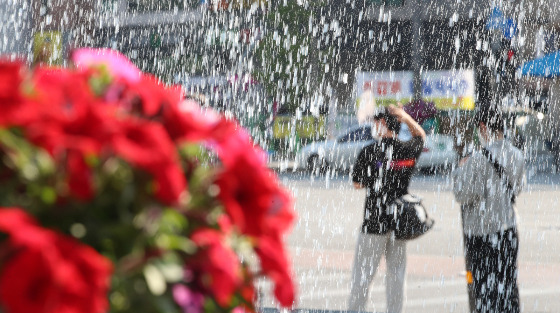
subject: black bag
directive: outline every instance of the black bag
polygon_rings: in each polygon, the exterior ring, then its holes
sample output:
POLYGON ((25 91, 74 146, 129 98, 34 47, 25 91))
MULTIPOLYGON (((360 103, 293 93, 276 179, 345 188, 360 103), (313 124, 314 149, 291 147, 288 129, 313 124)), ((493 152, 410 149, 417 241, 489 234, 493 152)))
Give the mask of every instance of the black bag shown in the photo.
POLYGON ((393 212, 394 216, 392 228, 395 233, 395 238, 398 240, 409 240, 417 238, 430 230, 433 226, 435 222, 432 218, 429 217, 425 208, 422 204, 421 199, 413 195, 407 194, 392 202, 390 205, 391 211, 393 212))

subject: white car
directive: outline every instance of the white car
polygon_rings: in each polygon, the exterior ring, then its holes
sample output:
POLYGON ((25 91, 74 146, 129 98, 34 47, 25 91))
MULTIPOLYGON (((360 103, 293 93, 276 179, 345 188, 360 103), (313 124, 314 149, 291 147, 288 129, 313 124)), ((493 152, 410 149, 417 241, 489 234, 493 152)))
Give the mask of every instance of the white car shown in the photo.
MULTIPOLYGON (((335 140, 317 141, 303 147, 296 155, 295 163, 297 168, 304 168, 310 171, 324 171, 328 169, 347 170, 353 166, 358 155, 363 147, 373 143, 375 140, 372 135, 370 125, 364 125, 351 127, 346 134, 340 136, 335 140)), ((425 169, 450 168, 457 160, 458 156, 454 149, 453 138, 450 136, 438 134, 432 134, 427 136, 422 153, 418 159, 416 167, 420 169, 425 169)), ((404 123, 398 136, 402 140, 409 140, 412 136, 404 123)))
POLYGON ((440 134, 428 134, 424 143, 423 151, 418 159, 416 164, 416 168, 423 170, 450 169, 458 160, 458 155, 454 148, 454 141, 452 136, 440 134))
POLYGON ((305 168, 310 171, 318 170, 322 171, 328 168, 345 170, 350 168, 354 162, 362 148, 376 141, 371 134, 371 127, 369 126, 357 126, 350 128, 346 134, 339 136, 336 140, 318 141, 307 145, 300 149, 296 155, 295 164, 296 168, 305 168))

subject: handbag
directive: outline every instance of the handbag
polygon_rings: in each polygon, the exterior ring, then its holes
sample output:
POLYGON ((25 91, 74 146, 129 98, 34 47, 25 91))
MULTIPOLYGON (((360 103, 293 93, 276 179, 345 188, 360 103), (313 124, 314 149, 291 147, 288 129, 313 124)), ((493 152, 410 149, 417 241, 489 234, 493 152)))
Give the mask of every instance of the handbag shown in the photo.
POLYGON ((421 199, 418 197, 410 194, 406 194, 397 199, 390 204, 394 216, 392 228, 393 229, 397 240, 410 240, 415 239, 428 232, 433 226, 435 222, 433 218, 429 217, 425 208, 422 203, 421 199))

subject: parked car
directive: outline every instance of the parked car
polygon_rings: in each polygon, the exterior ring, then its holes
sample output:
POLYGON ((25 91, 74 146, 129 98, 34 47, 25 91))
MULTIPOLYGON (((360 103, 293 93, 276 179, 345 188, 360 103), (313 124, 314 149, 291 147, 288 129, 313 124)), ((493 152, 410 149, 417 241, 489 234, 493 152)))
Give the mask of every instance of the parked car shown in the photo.
MULTIPOLYGON (((328 169, 343 170, 349 170, 353 165, 362 148, 376 141, 371 135, 371 125, 353 126, 344 134, 334 140, 318 141, 305 146, 297 153, 295 163, 297 168, 304 168, 310 171, 324 171, 328 169)), ((424 170, 433 170, 443 168, 450 168, 457 160, 458 156, 454 149, 453 138, 450 136, 439 134, 429 134, 426 139, 423 150, 417 162, 416 168, 424 170)), ((404 123, 398 136, 402 140, 409 140, 412 136, 404 123)))
POLYGON ((560 168, 560 161, 557 135, 558 131, 555 131, 550 115, 539 112, 528 111, 520 113, 516 116, 515 123, 516 129, 513 137, 515 145, 524 151, 526 163, 538 171, 548 171, 553 167, 560 168))
POLYGON ((452 136, 440 134, 429 134, 426 138, 422 152, 416 163, 416 167, 421 170, 435 171, 436 170, 445 170, 449 169, 458 161, 458 155, 454 148, 454 142, 452 136))
POLYGON ((370 126, 356 126, 349 129, 348 132, 340 136, 334 140, 317 141, 307 145, 298 151, 295 162, 297 168, 305 168, 310 171, 316 170, 323 171, 329 168, 347 170, 352 166, 362 148, 374 142, 370 126))

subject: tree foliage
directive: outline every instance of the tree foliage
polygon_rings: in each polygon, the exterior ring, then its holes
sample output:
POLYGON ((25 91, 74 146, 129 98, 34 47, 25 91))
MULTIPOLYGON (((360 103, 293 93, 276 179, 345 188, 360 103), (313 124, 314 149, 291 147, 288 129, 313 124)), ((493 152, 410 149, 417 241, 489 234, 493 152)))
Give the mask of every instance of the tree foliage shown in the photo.
POLYGON ((317 9, 324 5, 324 1, 308 1, 304 2, 292 0, 277 4, 273 4, 266 17, 265 34, 255 52, 256 67, 254 74, 257 79, 263 83, 269 95, 271 96, 290 112, 294 112, 296 108, 303 106, 302 102, 311 95, 316 84, 322 80, 322 72, 320 68, 320 59, 315 52, 316 42, 316 36, 320 31, 317 26, 317 9))

